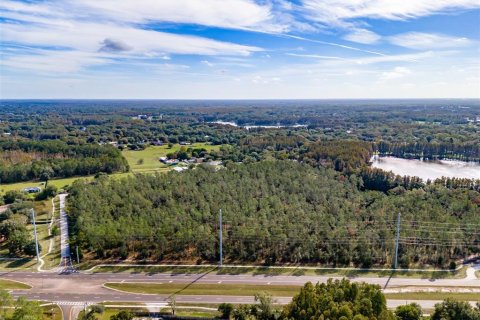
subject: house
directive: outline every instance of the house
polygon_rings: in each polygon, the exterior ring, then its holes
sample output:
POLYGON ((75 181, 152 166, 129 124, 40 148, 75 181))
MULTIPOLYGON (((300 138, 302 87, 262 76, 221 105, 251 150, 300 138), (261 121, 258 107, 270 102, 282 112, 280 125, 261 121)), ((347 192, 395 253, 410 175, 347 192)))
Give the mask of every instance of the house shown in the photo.
POLYGON ((167 157, 163 156, 159 158, 159 161, 163 163, 166 163, 168 159, 167 157))
POLYGON ((178 144, 182 145, 192 145, 190 144, 192 143, 183 141, 178 144))
POLYGON ((171 165, 175 165, 179 163, 179 160, 175 159, 169 159, 167 160, 163 163, 171 165))
POLYGON ((41 192, 41 189, 38 187, 28 187, 23 189, 23 192, 30 193, 37 193, 41 192))

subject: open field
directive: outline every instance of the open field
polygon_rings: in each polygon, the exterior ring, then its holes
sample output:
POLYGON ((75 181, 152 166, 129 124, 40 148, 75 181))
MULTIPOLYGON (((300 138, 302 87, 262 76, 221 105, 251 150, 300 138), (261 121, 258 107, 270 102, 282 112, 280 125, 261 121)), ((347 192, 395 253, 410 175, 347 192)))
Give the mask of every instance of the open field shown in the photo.
POLYGON ((239 296, 252 296, 261 291, 267 291, 275 296, 291 296, 299 292, 301 286, 289 286, 277 285, 273 286, 267 285, 250 285, 238 284, 234 285, 210 284, 175 284, 169 283, 165 284, 161 283, 130 283, 125 282, 121 283, 106 283, 105 287, 118 290, 135 293, 152 294, 202 295, 216 295, 239 296))
POLYGON ((389 293, 385 294, 386 298, 392 300, 444 300, 448 298, 452 298, 456 300, 471 301, 480 301, 480 293, 459 293, 451 292, 453 293, 445 292, 406 292, 404 293, 389 293))
MULTIPOLYGON (((38 181, 33 181, 29 182, 23 182, 8 184, 0 184, 0 193, 4 193, 11 190, 15 190, 19 191, 25 188, 30 187, 43 187, 45 183, 38 181)), ((74 181, 78 179, 85 179, 89 180, 93 179, 93 176, 88 176, 84 177, 75 177, 59 179, 55 179, 49 180, 48 184, 56 186, 59 190, 69 185, 74 181)))
POLYGON ((238 274, 275 275, 290 275, 294 276, 311 275, 334 276, 354 277, 358 276, 367 277, 384 277, 413 278, 435 279, 462 278, 466 277, 466 268, 464 267, 455 272, 447 271, 400 271, 392 272, 391 270, 379 271, 371 270, 351 269, 307 268, 298 267, 294 268, 268 267, 231 267, 225 266, 221 268, 209 266, 149 266, 101 266, 93 269, 94 273, 103 272, 151 273, 196 274, 206 272, 216 274, 238 274))
MULTIPOLYGON (((127 160, 131 169, 131 172, 125 173, 115 173, 110 175, 110 176, 119 178, 127 176, 133 173, 145 173, 166 172, 171 170, 172 166, 165 165, 159 161, 159 157, 166 156, 166 154, 177 151, 183 146, 176 144, 170 149, 168 145, 160 146, 150 146, 143 150, 136 151, 128 150, 123 151, 122 154, 127 160), (139 164, 139 159, 143 159, 143 163, 139 164)), ((21 190, 28 187, 34 187, 38 186, 43 188, 45 182, 37 181, 32 181, 28 182, 23 182, 8 184, 0 184, 0 195, 11 190, 21 190)), ((51 179, 48 183, 55 186, 59 189, 64 188, 78 179, 92 180, 94 176, 73 177, 60 179, 51 179)), ((221 149, 219 145, 210 145, 203 143, 196 143, 184 147, 191 148, 204 148, 208 151, 221 149)))
MULTIPOLYGON (((168 145, 158 146, 150 146, 143 150, 134 151, 130 150, 124 150, 122 153, 129 163, 130 167, 133 172, 163 171, 168 171, 169 165, 164 164, 159 161, 159 158, 165 156, 169 153, 179 151, 182 146, 178 144, 174 144, 170 149, 168 145)), ((219 145, 211 145, 203 143, 195 143, 191 145, 183 146, 187 148, 203 148, 208 151, 217 150, 221 149, 219 145)))
POLYGON ((9 290, 15 290, 30 289, 32 288, 28 285, 15 281, 3 279, 0 279, 0 289, 9 290))

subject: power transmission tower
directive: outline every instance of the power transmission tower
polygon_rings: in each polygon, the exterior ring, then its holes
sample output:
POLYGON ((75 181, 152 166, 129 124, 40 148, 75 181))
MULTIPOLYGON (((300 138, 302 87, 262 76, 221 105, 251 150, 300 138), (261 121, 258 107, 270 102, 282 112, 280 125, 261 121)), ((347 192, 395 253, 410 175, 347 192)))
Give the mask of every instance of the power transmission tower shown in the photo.
POLYGON ((223 238, 222 231, 222 209, 220 209, 219 212, 219 266, 222 267, 223 263, 223 252, 222 247, 223 241, 222 236, 223 238))
POLYGON ((34 235, 36 250, 37 262, 40 262, 39 249, 37 234, 35 218, 35 213, 33 207, 31 210, 32 221, 34 229, 34 235))
POLYGON ((398 213, 397 220, 396 234, 395 251, 394 265, 394 269, 397 269, 398 263, 398 256, 399 246, 400 228, 400 223, 401 213, 398 213))

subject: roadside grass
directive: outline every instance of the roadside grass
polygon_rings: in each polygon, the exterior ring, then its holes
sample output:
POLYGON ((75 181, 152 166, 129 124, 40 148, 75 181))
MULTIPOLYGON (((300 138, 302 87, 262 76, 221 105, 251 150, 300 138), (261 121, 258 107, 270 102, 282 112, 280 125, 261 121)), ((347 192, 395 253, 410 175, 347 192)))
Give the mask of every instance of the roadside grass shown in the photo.
POLYGON ((104 284, 104 287, 127 292, 146 294, 166 294, 170 295, 174 294, 183 295, 214 295, 237 296, 252 296, 261 291, 267 291, 274 296, 292 296, 299 292, 301 286, 260 285, 251 285, 237 284, 233 285, 211 284, 196 284, 148 283, 125 283, 108 283, 104 284))
MULTIPOLYGON (((367 270, 351 270, 320 268, 316 269, 310 268, 282 268, 260 267, 231 267, 225 266, 221 268, 210 266, 181 266, 177 267, 173 266, 113 266, 100 266, 92 270, 94 273, 109 272, 119 273, 123 272, 130 273, 158 273, 189 274, 210 273, 224 275, 248 274, 274 276, 280 275, 303 276, 301 275, 313 276, 317 275, 321 276, 344 277, 352 278, 359 277, 386 277, 436 279, 457 278, 462 278, 466 277, 466 267, 463 267, 457 271, 395 271, 387 270, 383 271, 367 270)), ((84 265, 85 270, 92 266, 84 265)))
MULTIPOLYGON (((168 145, 158 146, 149 146, 143 150, 124 150, 122 153, 127 160, 133 172, 168 171, 171 167, 171 166, 164 164, 159 161, 159 158, 165 156, 169 153, 179 151, 182 146, 178 144, 174 144, 170 149, 168 145)), ((204 143, 193 143, 195 144, 183 146, 187 148, 203 148, 209 151, 220 149, 220 145, 211 145, 204 143)))
POLYGON ((0 279, 0 289, 7 290, 14 290, 31 289, 31 286, 15 281, 4 279, 0 279))
MULTIPOLYGON (((218 311, 210 310, 196 309, 192 308, 186 309, 179 308, 177 307, 175 314, 177 316, 191 317, 206 318, 215 318, 220 316, 220 314, 218 311)), ((169 313, 171 312, 171 308, 164 308, 161 312, 169 313)))
POLYGON ((0 270, 10 271, 17 270, 35 270, 36 264, 37 264, 36 260, 29 258, 21 258, 23 259, 13 260, 0 260, 0 270))
MULTIPOLYGON (((118 307, 109 307, 107 303, 102 303, 105 307, 104 313, 100 314, 95 314, 95 317, 99 320, 109 320, 111 316, 116 314, 123 310, 127 310, 132 312, 147 313, 150 311, 146 308, 142 307, 141 304, 135 303, 113 303, 112 301, 111 305, 138 305, 138 307, 126 307, 122 308, 118 307)), ((182 305, 177 305, 176 314, 178 316, 190 317, 209 318, 213 318, 218 316, 221 314, 215 310, 208 310, 202 309, 199 305, 195 305, 201 308, 189 307, 182 309, 182 305)), ((166 314, 171 314, 171 307, 162 307, 159 311, 166 314)), ((83 310, 79 315, 79 320, 83 315, 83 310)), ((217 308, 217 306, 214 307, 217 308)))
MULTIPOLYGON (((128 310, 134 312, 148 312, 148 310, 144 308, 138 307, 140 308, 111 308, 107 306, 106 305, 105 310, 102 314, 95 313, 95 318, 98 320, 110 320, 111 316, 115 315, 121 311, 124 310, 128 310)), ((84 312, 82 311, 78 314, 78 319, 83 319, 84 312)), ((120 305, 119 303, 116 305, 120 305)))
POLYGON ((386 293, 385 296, 388 300, 444 300, 448 298, 452 298, 456 300, 463 301, 480 301, 480 293, 469 293, 447 292, 405 292, 403 293, 386 293))
POLYGON ((48 200, 40 201, 34 201, 34 208, 35 212, 36 220, 45 220, 50 219, 52 211, 52 204, 51 199, 46 199, 48 200))
MULTIPOLYGON (((42 320, 62 320, 62 312, 60 308, 56 305, 52 304, 50 305, 42 306, 43 313, 42 318, 42 320)), ((14 312, 14 308, 9 308, 6 313, 7 319, 11 317, 12 316, 14 312)), ((41 305, 44 301, 40 301, 41 305)))
MULTIPOLYGON (((54 214, 54 218, 58 218, 59 214, 59 206, 58 197, 54 198, 55 206, 55 213, 53 213, 53 208, 51 198, 43 201, 35 201, 34 206, 36 214, 37 230, 37 235, 41 250, 40 254, 45 262, 43 269, 49 269, 57 266, 60 262, 60 237, 59 235, 53 238, 53 242, 52 251, 48 254, 47 254, 52 236, 50 236, 48 231, 49 227, 49 222, 52 217, 52 213, 54 214)), ((26 257, 19 260, 0 260, 0 270, 11 270, 15 269, 30 270, 35 270, 37 265, 36 257, 26 257)), ((0 256, 8 256, 8 250, 4 247, 0 247, 0 256)), ((28 232, 33 235, 33 225, 31 224, 27 225, 28 232)))
POLYGON ((60 308, 56 305, 52 304, 54 305, 50 305, 44 306, 42 307, 43 311, 43 320, 62 320, 62 312, 60 308))

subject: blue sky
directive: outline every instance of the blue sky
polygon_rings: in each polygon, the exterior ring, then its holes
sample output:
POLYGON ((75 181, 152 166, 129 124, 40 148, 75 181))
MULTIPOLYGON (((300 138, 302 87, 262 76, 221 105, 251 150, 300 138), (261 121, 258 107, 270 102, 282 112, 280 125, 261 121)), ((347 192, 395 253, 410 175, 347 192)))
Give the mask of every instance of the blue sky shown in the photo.
POLYGON ((480 98, 480 1, 476 0, 219 0, 81 0, 19 1, 1 0, 0 5, 0 98, 192 98, 220 99, 287 98, 480 98))

